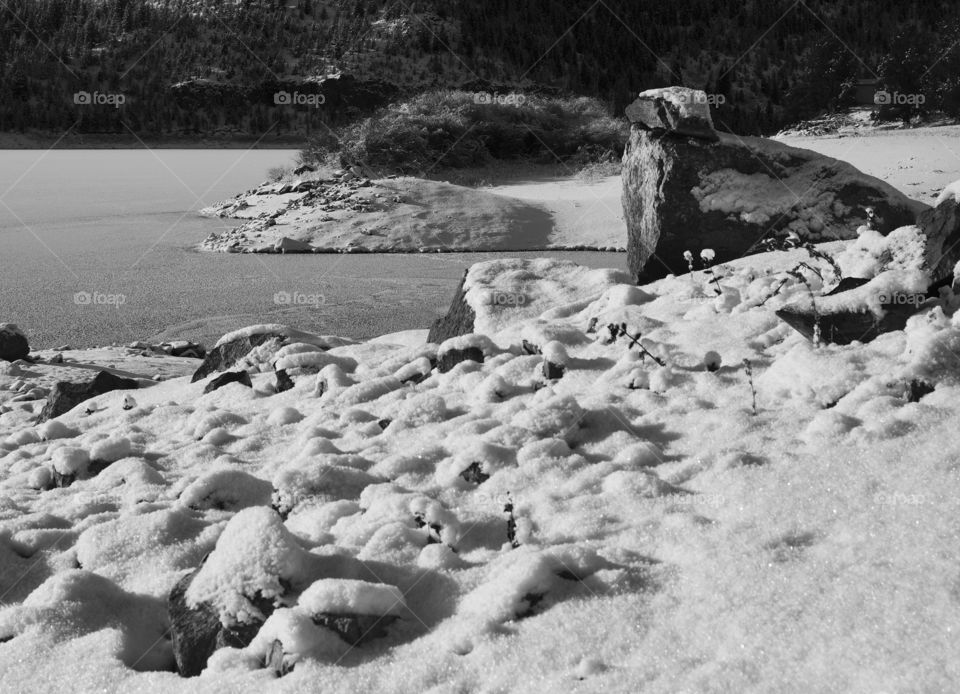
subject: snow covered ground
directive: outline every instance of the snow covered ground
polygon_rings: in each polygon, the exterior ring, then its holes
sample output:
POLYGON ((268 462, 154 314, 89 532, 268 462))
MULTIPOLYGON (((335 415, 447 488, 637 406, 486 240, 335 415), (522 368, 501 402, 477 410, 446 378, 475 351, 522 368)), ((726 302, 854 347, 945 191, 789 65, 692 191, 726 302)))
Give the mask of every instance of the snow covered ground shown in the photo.
POLYGON ((960 125, 943 125, 909 128, 879 128, 867 125, 845 129, 833 136, 802 136, 784 135, 776 138, 787 144, 808 149, 849 162, 862 171, 885 181, 913 199, 931 204, 943 188, 960 177, 960 125))
MULTIPOLYGON (((562 261, 487 261, 469 271, 466 300, 476 310, 481 334, 431 346, 414 332, 318 351, 309 338, 278 353, 260 349, 250 388, 235 383, 203 395, 207 379, 171 378, 135 393, 136 407, 124 411, 119 391, 97 397, 92 415, 81 405, 53 425, 29 426, 24 407, 0 415, 0 670, 5 691, 239 692, 243 691, 524 692, 913 692, 954 691, 960 675, 955 649, 960 620, 959 525, 960 316, 951 297, 925 307, 905 328, 864 345, 815 347, 774 317, 775 308, 808 300, 810 290, 784 273, 808 254, 777 251, 635 288, 617 271, 577 269, 562 261), (246 649, 221 648, 197 679, 174 675, 164 602, 170 588, 211 553, 185 599, 212 604, 225 622, 256 618, 251 592, 281 603, 246 649), (383 637, 352 648, 314 620, 318 613, 340 612, 395 617, 383 637), (430 367, 436 357, 465 346, 481 349, 485 362, 465 361, 443 374, 430 367), (293 672, 279 679, 262 665, 277 639, 293 672), (290 365, 295 388, 276 393, 273 363, 290 365), (53 470, 80 473, 70 487, 47 489, 53 470), (548 381, 537 348, 564 372, 548 381), (95 476, 82 473, 91 458, 111 463, 95 476), (643 349, 607 328, 623 324, 643 349)), ((0 372, 0 390, 40 376, 0 372)), ((840 242, 827 248, 850 263, 863 258, 840 242)))

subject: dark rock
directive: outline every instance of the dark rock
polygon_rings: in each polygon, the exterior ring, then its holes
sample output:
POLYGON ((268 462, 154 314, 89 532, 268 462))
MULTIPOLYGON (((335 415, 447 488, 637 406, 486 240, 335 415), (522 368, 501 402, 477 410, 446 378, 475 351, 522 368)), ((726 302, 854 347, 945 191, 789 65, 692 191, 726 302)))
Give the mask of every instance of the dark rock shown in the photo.
POLYGON ((818 315, 811 311, 787 307, 776 311, 778 317, 810 340, 814 340, 817 324, 819 320, 820 340, 825 343, 840 344, 848 344, 855 341, 866 343, 884 333, 903 329, 907 321, 918 309, 915 305, 897 305, 885 305, 884 316, 880 318, 866 308, 860 312, 848 311, 818 315))
POLYGON ((649 90, 640 94, 636 100, 626 107, 625 112, 630 123, 636 123, 647 129, 664 131, 714 141, 719 139, 712 123, 707 96, 703 91, 680 87, 649 90))
POLYGON ((29 355, 29 346, 27 338, 20 332, 15 325, 7 324, 0 324, 0 360, 5 360, 11 362, 21 359, 27 359, 29 355))
MULTIPOLYGON (((203 670, 209 658, 217 649, 225 647, 244 648, 250 643, 262 625, 261 621, 227 627, 222 624, 216 610, 210 605, 202 604, 193 609, 186 604, 185 594, 197 570, 179 580, 168 596, 168 610, 173 649, 178 673, 184 677, 198 676, 203 670)), ((274 609, 273 603, 259 598, 254 604, 267 617, 274 609)))
POLYGON ((490 475, 483 471, 479 462, 473 462, 460 473, 460 477, 467 481, 467 482, 479 485, 489 479, 490 475))
POLYGON ((395 616, 388 615, 384 616, 337 613, 322 613, 311 617, 314 623, 334 631, 342 639, 353 646, 360 645, 372 639, 386 636, 389 626, 396 620, 395 616))
POLYGON ((49 363, 54 364, 62 364, 64 360, 62 353, 58 353, 50 358, 49 363))
POLYGON ((918 402, 926 395, 934 392, 935 388, 934 386, 924 381, 917 379, 912 379, 908 385, 907 395, 909 402, 918 402))
POLYGON ((521 347, 525 355, 538 355, 542 353, 542 350, 538 346, 531 343, 524 339, 523 339, 521 343, 521 347))
POLYGON ((293 169, 293 174, 299 176, 305 173, 310 172, 314 172, 317 170, 312 166, 307 164, 303 164, 293 169))
POLYGON ((474 330, 475 313, 465 300, 464 284, 467 273, 465 272, 456 292, 450 307, 446 315, 436 320, 430 328, 427 342, 440 343, 450 338, 470 333, 474 330))
POLYGON ((934 208, 925 211, 920 215, 917 223, 927 238, 925 253, 926 266, 931 269, 931 276, 935 284, 947 280, 952 280, 954 267, 960 259, 960 214, 956 198, 950 196, 934 208))
POLYGON ((139 384, 136 380, 120 377, 106 371, 100 371, 92 380, 84 383, 59 382, 53 387, 39 416, 38 422, 43 422, 56 417, 69 411, 82 402, 99 395, 116 390, 137 389, 139 384))
POLYGON ((555 364, 545 359, 544 358, 542 366, 543 375, 548 380, 554 380, 562 378, 565 372, 565 367, 559 364, 555 364))
POLYGON ((282 335, 267 333, 239 338, 214 348, 207 353, 203 362, 194 374, 191 382, 196 382, 213 373, 228 369, 245 356, 253 349, 273 339, 282 339, 282 335))
POLYGON ((249 374, 245 371, 233 371, 224 373, 210 381, 203 390, 204 394, 212 392, 230 383, 238 383, 247 387, 252 387, 252 383, 249 374))
POLYGON ((688 271, 682 252, 713 248, 718 263, 729 261, 758 250, 758 242, 764 237, 783 230, 793 222, 803 240, 815 241, 854 237, 857 227, 868 222, 867 207, 872 208, 875 228, 883 234, 915 222, 916 210, 924 208, 884 182, 863 174, 847 163, 767 139, 721 134, 716 142, 668 134, 658 134, 634 124, 624 154, 622 171, 623 187, 622 200, 628 232, 628 265, 641 283, 688 271), (766 186, 784 193, 793 183, 797 200, 787 192, 785 205, 770 217, 763 213, 750 215, 700 207, 701 199, 754 196, 766 186), (727 169, 738 175, 726 177, 727 169), (807 213, 815 205, 812 217, 807 213))
POLYGON ((276 381, 275 388, 277 393, 286 392, 294 387, 294 382, 284 369, 278 369, 276 372, 276 381))
POLYGON ((178 341, 169 343, 163 343, 158 347, 163 351, 171 356, 186 358, 195 358, 200 359, 204 358, 206 351, 203 345, 187 341, 178 341))
POLYGON ((475 347, 468 347, 464 349, 448 349, 439 355, 438 364, 438 369, 441 373, 445 373, 451 370, 458 364, 467 360, 484 363, 484 355, 482 349, 475 347))

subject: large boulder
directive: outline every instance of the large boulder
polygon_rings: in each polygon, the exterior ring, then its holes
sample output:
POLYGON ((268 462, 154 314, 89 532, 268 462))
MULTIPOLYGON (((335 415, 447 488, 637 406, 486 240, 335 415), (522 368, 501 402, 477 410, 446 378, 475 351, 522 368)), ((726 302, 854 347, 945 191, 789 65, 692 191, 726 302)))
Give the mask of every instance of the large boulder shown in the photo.
POLYGON ((5 360, 11 362, 21 359, 26 359, 29 355, 29 345, 26 337, 15 324, 7 323, 0 323, 0 360, 5 360))
POLYGON ((51 391, 37 421, 43 422, 56 417, 69 411, 82 402, 99 395, 116 390, 136 389, 140 384, 135 380, 117 376, 107 371, 101 371, 89 382, 77 383, 62 381, 57 383, 51 391))
POLYGON ((468 334, 473 332, 476 315, 472 307, 466 302, 465 284, 469 270, 464 273, 447 313, 432 324, 428 334, 428 342, 441 343, 450 338, 468 334))
POLYGON ((918 212, 926 208, 880 180, 867 175, 847 163, 803 149, 791 147, 770 139, 720 134, 715 141, 649 128, 643 122, 633 123, 623 159, 623 207, 628 230, 628 265, 640 283, 688 271, 682 252, 713 248, 717 263, 732 260, 756 250, 758 242, 777 233, 796 232, 802 239, 814 242, 854 237, 859 226, 869 223, 882 233, 913 223, 918 212))
POLYGON ((960 214, 957 197, 960 193, 960 180, 946 188, 940 195, 934 208, 925 211, 919 216, 918 225, 927 238, 925 257, 926 263, 935 284, 945 280, 952 281, 954 268, 960 259, 960 214))
POLYGON ((216 346, 207 353, 204 360, 193 375, 191 382, 196 382, 213 373, 228 370, 255 348, 273 339, 283 339, 283 335, 267 332, 244 336, 216 346))
POLYGON ((641 92, 636 100, 626 107, 625 113, 630 123, 638 123, 643 127, 650 130, 668 132, 716 141, 718 136, 714 129, 709 109, 709 101, 705 92, 683 87, 669 87, 641 92))

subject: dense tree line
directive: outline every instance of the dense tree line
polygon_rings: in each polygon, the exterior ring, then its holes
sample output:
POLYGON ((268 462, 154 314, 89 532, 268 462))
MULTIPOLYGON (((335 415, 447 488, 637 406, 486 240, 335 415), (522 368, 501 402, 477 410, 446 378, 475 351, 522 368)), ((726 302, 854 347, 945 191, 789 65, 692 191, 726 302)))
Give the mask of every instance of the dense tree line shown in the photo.
POLYGON ((960 114, 960 23, 950 17, 951 4, 941 0, 851 0, 847 2, 772 0, 564 0, 142 0, 7 0, 0 8, 0 131, 39 130, 126 133, 129 129, 141 136, 177 134, 309 134, 328 125, 352 119, 377 103, 345 93, 327 103, 276 103, 275 93, 308 86, 311 78, 339 70, 384 88, 366 89, 387 98, 406 98, 420 90, 475 85, 513 89, 551 89, 598 97, 617 113, 641 89, 673 83, 701 87, 716 98, 715 119, 721 128, 744 133, 771 132, 784 124, 848 102, 857 78, 878 76, 887 92, 923 96, 880 105, 882 117, 901 118, 936 109, 960 114))

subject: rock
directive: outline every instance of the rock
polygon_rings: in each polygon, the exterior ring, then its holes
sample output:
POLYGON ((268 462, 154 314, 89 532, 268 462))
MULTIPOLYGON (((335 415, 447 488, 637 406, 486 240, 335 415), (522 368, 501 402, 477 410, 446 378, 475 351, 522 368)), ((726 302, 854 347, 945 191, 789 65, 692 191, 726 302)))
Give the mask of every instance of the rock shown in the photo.
POLYGON ((641 92, 636 100, 626 107, 625 113, 630 123, 637 123, 650 130, 658 130, 715 141, 719 139, 712 123, 707 95, 703 91, 682 87, 669 87, 660 89, 653 89, 641 92))
POLYGON ((441 373, 445 373, 451 370, 458 364, 467 360, 483 363, 484 359, 483 351, 478 347, 469 347, 462 349, 449 349, 443 352, 438 358, 438 369, 441 373))
POLYGON ((84 383, 59 382, 53 387, 39 416, 38 422, 43 422, 56 417, 71 410, 77 405, 93 397, 116 390, 137 389, 139 384, 136 380, 123 378, 106 371, 100 371, 92 380, 84 383))
POLYGON ((554 380, 562 378, 565 372, 565 366, 561 364, 557 364, 545 359, 544 358, 542 365, 542 371, 545 379, 550 380, 554 380))
POLYGON ((286 237, 282 237, 274 246, 274 250, 278 253, 313 253, 313 247, 308 243, 286 237))
POLYGON ((377 615, 321 613, 311 617, 314 623, 334 631, 341 639, 354 646, 360 645, 372 639, 385 636, 390 625, 396 620, 396 616, 388 615, 381 616, 377 615))
POLYGON ((245 371, 233 371, 224 373, 210 381, 203 390, 204 394, 212 392, 230 383, 238 383, 247 387, 252 387, 252 383, 249 374, 245 371))
POLYGON ((460 477, 470 483, 479 485, 489 479, 490 475, 484 472, 479 462, 473 462, 466 468, 460 472, 460 477))
POLYGON ((203 345, 184 340, 177 340, 179 341, 165 342, 160 344, 158 349, 172 356, 186 358, 196 358, 200 359, 204 358, 206 351, 203 345))
POLYGON ((307 164, 303 164, 293 169, 293 174, 299 176, 305 173, 310 172, 314 172, 317 170, 312 166, 307 164))
POLYGON ((465 272, 452 301, 450 308, 446 315, 436 320, 431 327, 428 334, 428 342, 440 343, 450 338, 473 332, 476 315, 465 299, 464 283, 468 274, 465 272))
POLYGON ((877 230, 885 234, 898 227, 915 223, 916 212, 925 208, 883 182, 862 173, 849 164, 810 151, 791 147, 769 139, 720 134, 717 141, 657 134, 634 123, 624 155, 622 169, 624 214, 628 232, 628 267, 641 283, 688 271, 683 252, 713 248, 717 262, 731 261, 755 250, 760 239, 774 232, 795 232, 804 240, 815 241, 854 237, 857 228, 868 221, 867 208, 872 208, 877 230))
MULTIPOLYGON (((860 312, 846 311, 819 316, 820 341, 825 343, 840 344, 848 344, 855 341, 866 343, 884 333, 903 329, 909 317, 917 311, 916 307, 906 305, 888 306, 883 318, 879 318, 867 309, 860 312)), ((810 340, 814 340, 818 317, 809 311, 791 308, 784 308, 776 311, 778 317, 810 340)))
POLYGON ((11 362, 21 359, 26 359, 29 355, 29 346, 27 338, 19 328, 15 324, 9 323, 0 323, 0 360, 11 362))
POLYGON ((294 387, 294 383, 285 369, 278 369, 276 372, 276 381, 275 388, 277 393, 281 393, 291 389, 294 387))
MULTIPOLYGON (((170 593, 168 599, 168 610, 172 643, 178 673, 184 677, 198 676, 203 670, 210 656, 219 648, 228 647, 242 648, 248 646, 263 623, 258 621, 229 627, 223 625, 216 610, 211 605, 201 604, 192 610, 186 603, 185 594, 197 570, 179 580, 170 593)), ((257 606, 266 616, 273 610, 273 604, 268 601, 260 600, 257 606)))
POLYGON ((954 196, 941 196, 944 198, 933 208, 925 211, 920 215, 917 223, 927 238, 925 253, 926 266, 930 269, 933 282, 937 283, 947 279, 952 279, 954 267, 960 259, 960 213, 957 200, 954 196))
POLYGON ((281 334, 263 333, 237 339, 214 348, 207 353, 203 362, 194 374, 190 382, 196 382, 217 371, 223 371, 231 367, 238 361, 248 354, 251 350, 273 339, 282 339, 281 334))

